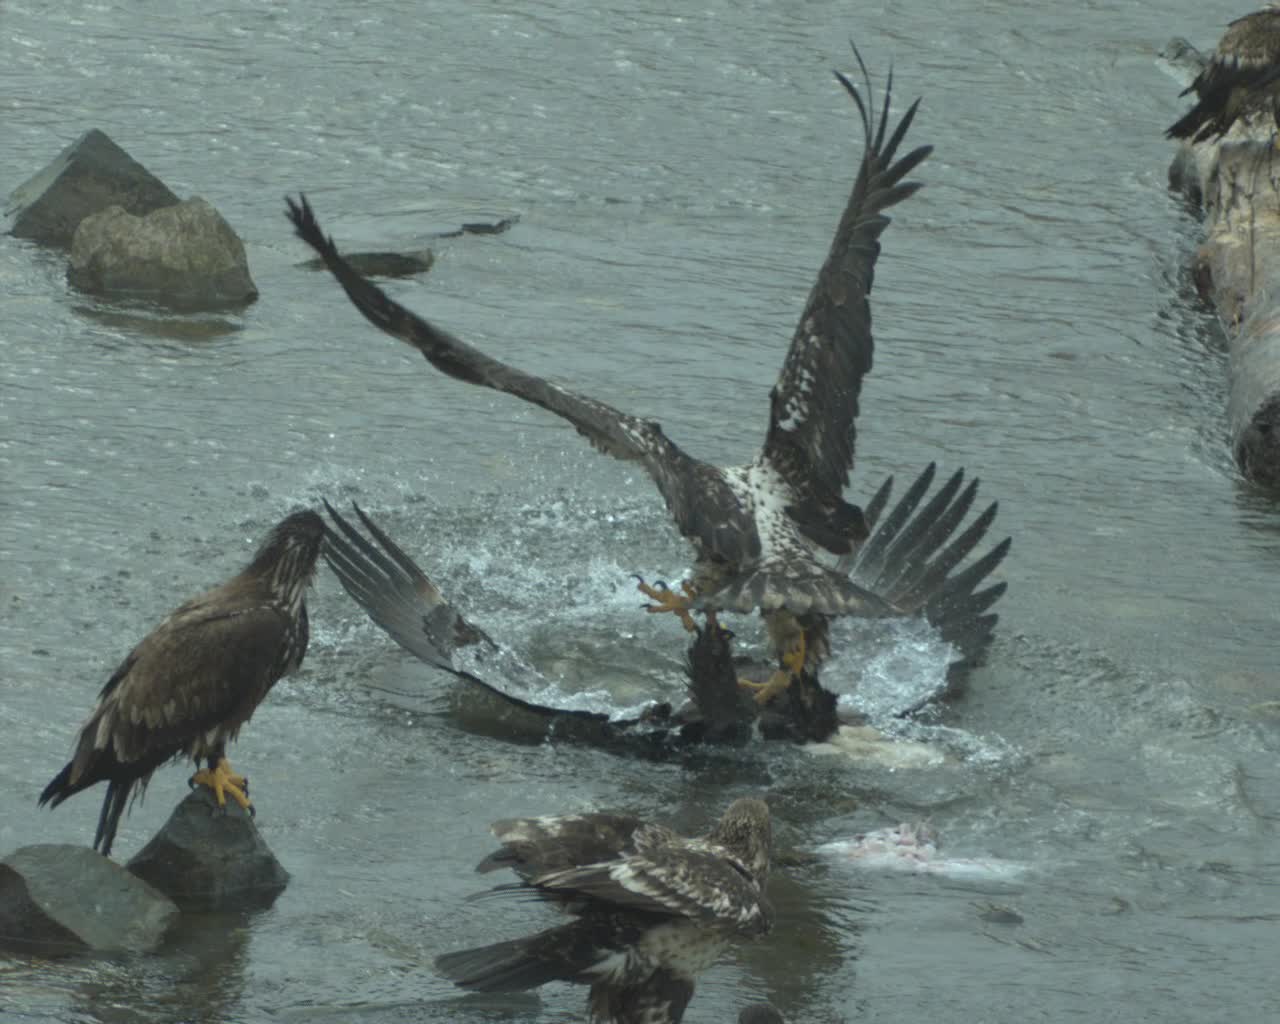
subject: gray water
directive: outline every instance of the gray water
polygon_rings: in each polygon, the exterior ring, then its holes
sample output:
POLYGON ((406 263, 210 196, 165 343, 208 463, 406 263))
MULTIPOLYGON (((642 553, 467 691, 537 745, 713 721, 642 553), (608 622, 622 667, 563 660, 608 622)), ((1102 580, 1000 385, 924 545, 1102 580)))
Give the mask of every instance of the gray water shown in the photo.
MULTIPOLYGON (((0 1020, 17 1021, 581 1020, 584 992, 559 985, 520 999, 466 1001, 429 967, 435 953, 545 925, 534 909, 463 903, 497 817, 615 806, 699 830, 737 794, 768 791, 782 850, 799 851, 870 828, 928 818, 957 856, 1005 857, 1031 866, 1014 886, 866 874, 826 862, 776 872, 777 930, 706 974, 686 1019, 725 1022, 752 998, 771 998, 792 1021, 1255 1021, 1274 1016, 1280 808, 1280 509, 1240 484, 1227 453, 1222 338, 1185 283, 1198 226, 1163 184, 1171 149, 1159 135, 1182 107, 1153 58, 1170 33, 1210 46, 1231 14, 1199 3, 728 4, 528 5, 473 3, 0 4, 0 192, 14 188, 88 127, 103 129, 181 194, 208 198, 243 236, 262 299, 242 315, 176 320, 104 305, 67 288, 62 257, 1 237, 0 584, 0 846, 90 839, 99 796, 82 796, 52 814, 34 806, 102 683, 130 645, 181 599, 235 571, 273 520, 303 502, 360 500, 478 622, 529 657, 565 690, 618 706, 679 692, 682 639, 675 625, 641 615, 628 572, 677 579, 690 559, 644 475, 593 454, 565 424, 511 399, 448 380, 363 322, 328 278, 294 267, 306 254, 283 220, 283 194, 303 189, 344 248, 411 248, 459 222, 520 215, 511 233, 441 242, 433 271, 389 290, 488 351, 661 422, 682 446, 713 461, 745 462, 763 435, 769 389, 861 154, 850 105, 830 75, 855 37, 879 81, 894 62, 897 110, 924 96, 912 139, 937 146, 917 175, 927 186, 894 215, 873 293, 877 366, 864 387, 854 496, 932 460, 978 473, 1014 541, 997 645, 965 696, 916 732, 948 756, 933 767, 894 770, 775 746, 659 766, 580 749, 510 745, 480 734, 454 685, 402 655, 323 574, 311 601, 315 635, 304 671, 276 686, 232 753, 252 780, 262 833, 294 877, 274 909, 250 918, 190 920, 158 956, 47 962, 0 958, 0 1020)), ((186 767, 170 767, 122 825, 116 853, 133 854, 185 791, 186 767)), ((828 680, 858 669, 858 652, 844 649, 828 680)))

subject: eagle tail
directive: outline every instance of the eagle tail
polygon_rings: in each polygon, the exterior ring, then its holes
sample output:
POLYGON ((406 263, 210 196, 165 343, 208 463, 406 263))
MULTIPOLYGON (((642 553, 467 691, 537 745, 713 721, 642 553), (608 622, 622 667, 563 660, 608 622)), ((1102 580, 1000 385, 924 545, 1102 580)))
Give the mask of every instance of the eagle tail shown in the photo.
POLYGON ((112 779, 109 783, 104 799, 94 839, 94 849, 109 857, 116 833, 119 821, 126 807, 136 779, 112 779))
POLYGON ((38 806, 44 806, 48 804, 52 807, 57 807, 65 800, 79 792, 90 784, 82 780, 73 786, 70 781, 73 766, 73 762, 68 762, 63 768, 45 787, 38 798, 38 806))
MULTIPOLYGON (((1207 120, 1212 116, 1210 112, 1206 110, 1204 101, 1200 101, 1181 118, 1168 128, 1165 133, 1167 139, 1191 139, 1195 141, 1202 141, 1197 136, 1207 120)), ((1206 137, 1213 132, 1211 126, 1205 133, 1206 137)))
POLYGON ((441 955, 434 961, 438 970, 460 987, 483 992, 512 992, 533 989, 552 981, 578 979, 608 953, 597 948, 594 943, 584 941, 580 921, 531 936, 441 955))
MULTIPOLYGON (((1270 92, 1275 93, 1275 83, 1280 77, 1280 65, 1256 65, 1235 63, 1215 63, 1197 82, 1198 101, 1186 114, 1166 130, 1166 138, 1188 140, 1197 143, 1224 137, 1241 115, 1262 110, 1270 92)), ((1276 97, 1272 94, 1271 99, 1274 108, 1276 97)))
POLYGON ((979 482, 975 479, 965 484, 963 470, 958 470, 926 500, 936 475, 936 465, 930 463, 896 504, 881 516, 888 503, 890 483, 884 484, 868 507, 868 517, 874 528, 871 537, 848 564, 851 579, 908 613, 923 615, 960 654, 949 674, 954 686, 960 673, 978 663, 990 643, 999 616, 989 611, 1008 586, 1003 582, 989 584, 989 578, 1008 553, 1012 542, 1008 537, 962 568, 958 568, 985 539, 999 508, 994 502, 961 529, 976 499, 979 482))
POLYGON ((68 763, 45 787, 38 798, 38 806, 48 806, 55 808, 72 796, 107 778, 108 786, 100 813, 93 844, 94 849, 109 856, 120 819, 139 776, 133 773, 125 774, 110 771, 121 767, 112 758, 111 765, 95 764, 72 784, 71 780, 74 761, 68 763))

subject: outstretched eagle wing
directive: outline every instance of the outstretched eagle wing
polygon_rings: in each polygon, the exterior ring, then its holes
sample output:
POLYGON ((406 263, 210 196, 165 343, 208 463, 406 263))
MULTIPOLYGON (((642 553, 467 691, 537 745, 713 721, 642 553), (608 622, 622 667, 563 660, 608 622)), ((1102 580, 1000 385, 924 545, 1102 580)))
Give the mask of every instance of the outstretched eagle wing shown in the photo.
MULTIPOLYGON (((817 510, 835 511, 853 465, 856 420, 861 382, 872 366, 873 344, 868 298, 880 249, 879 237, 891 220, 883 211, 913 194, 921 185, 903 180, 933 149, 922 145, 894 162, 896 152, 914 118, 920 100, 912 104, 886 141, 892 80, 890 75, 878 124, 851 80, 837 71, 836 76, 857 106, 864 130, 865 148, 860 168, 828 254, 810 294, 771 397, 770 420, 763 454, 805 503, 817 510)), ((858 60, 870 91, 866 70, 859 55, 858 60)))
POLYGON ((355 504, 354 508, 358 517, 380 546, 373 545, 325 500, 324 505, 339 532, 328 529, 324 557, 348 593, 388 635, 426 664, 456 674, 453 653, 459 648, 477 644, 494 651, 498 646, 480 629, 466 620, 445 598, 442 593, 402 549, 355 504))
POLYGON ((628 415, 604 403, 582 396, 488 356, 398 304, 345 261, 330 238, 324 234, 304 195, 298 203, 287 197, 288 215, 299 236, 318 253, 360 312, 376 327, 418 349, 436 368, 453 377, 520 397, 568 420, 596 449, 619 459, 640 462, 654 480, 681 533, 701 546, 702 554, 736 563, 759 554, 759 542, 752 523, 717 468, 690 457, 665 436, 657 422, 628 415))

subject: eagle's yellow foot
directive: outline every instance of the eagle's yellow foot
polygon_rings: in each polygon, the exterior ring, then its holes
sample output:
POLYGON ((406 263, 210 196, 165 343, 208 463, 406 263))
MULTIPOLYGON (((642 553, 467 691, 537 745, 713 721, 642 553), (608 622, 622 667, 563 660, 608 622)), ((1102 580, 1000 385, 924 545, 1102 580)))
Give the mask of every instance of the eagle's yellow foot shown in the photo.
POLYGON ((788 670, 778 669, 773 672, 767 681, 760 683, 744 679, 739 679, 739 686, 749 691, 756 702, 763 707, 788 687, 794 677, 788 670))
POLYGON ((804 669, 806 657, 806 643, 804 633, 801 632, 795 646, 781 655, 782 667, 774 671, 765 683, 757 683, 746 680, 740 680, 739 685, 751 691, 756 702, 763 707, 787 688, 794 679, 798 678, 804 669))
POLYGON ((697 632, 697 626, 689 610, 695 593, 694 589, 688 581, 681 581, 681 593, 675 592, 660 581, 655 585, 650 585, 637 575, 639 591, 656 603, 643 606, 649 613, 673 612, 678 616, 687 632, 697 632))
POLYGON ((212 770, 202 769, 196 772, 189 780, 191 785, 204 785, 212 790, 219 806, 225 807, 226 797, 230 796, 240 807, 251 815, 255 813, 252 803, 247 796, 248 780, 243 776, 233 771, 227 759, 223 756, 212 770))

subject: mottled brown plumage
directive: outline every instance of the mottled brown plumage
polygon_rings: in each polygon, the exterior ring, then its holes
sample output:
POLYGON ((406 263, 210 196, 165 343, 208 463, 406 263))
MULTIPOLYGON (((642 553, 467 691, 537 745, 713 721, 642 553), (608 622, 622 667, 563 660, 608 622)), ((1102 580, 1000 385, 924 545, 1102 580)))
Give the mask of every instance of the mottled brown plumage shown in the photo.
POLYGON ((301 511, 288 516, 271 531, 248 566, 230 580, 182 604, 132 649, 102 689, 97 704, 79 734, 72 759, 43 790, 38 803, 55 805, 102 780, 108 783, 93 847, 109 855, 120 817, 132 792, 144 790, 155 768, 182 755, 207 762, 210 773, 225 763, 225 749, 277 680, 300 666, 309 636, 305 597, 325 535, 324 521, 312 511, 301 511))
POLYGON ((1195 94, 1197 101, 1194 107, 1166 131, 1166 136, 1200 143, 1223 138, 1236 122, 1248 123, 1260 120, 1280 124, 1280 12, 1270 4, 1265 8, 1239 18, 1230 23, 1205 67, 1181 95, 1195 94))
POLYGON ((478 871, 511 867, 522 880, 494 892, 538 897, 556 904, 576 918, 571 923, 524 938, 440 956, 436 966, 459 986, 481 991, 521 991, 559 980, 591 985, 588 1000, 590 1020, 602 1024, 679 1024, 699 976, 735 938, 754 938, 768 932, 773 915, 764 895, 772 849, 769 810, 761 800, 748 798, 735 801, 705 837, 691 839, 627 816, 595 814, 499 821, 492 827, 503 848, 480 863, 478 871))

